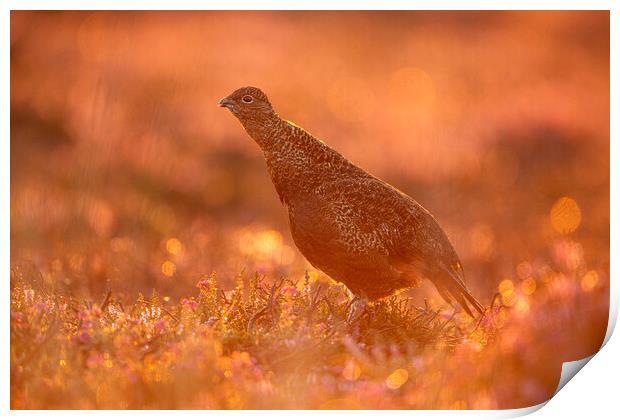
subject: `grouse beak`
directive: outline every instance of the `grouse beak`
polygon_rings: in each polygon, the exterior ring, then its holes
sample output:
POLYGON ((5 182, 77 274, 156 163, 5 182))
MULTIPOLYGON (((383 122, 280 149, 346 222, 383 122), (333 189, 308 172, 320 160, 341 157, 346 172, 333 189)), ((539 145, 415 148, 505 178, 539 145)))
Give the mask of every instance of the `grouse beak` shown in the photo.
POLYGON ((230 109, 230 108, 234 107, 235 103, 235 102, 227 97, 225 97, 219 101, 218 104, 219 107, 225 107, 230 109))

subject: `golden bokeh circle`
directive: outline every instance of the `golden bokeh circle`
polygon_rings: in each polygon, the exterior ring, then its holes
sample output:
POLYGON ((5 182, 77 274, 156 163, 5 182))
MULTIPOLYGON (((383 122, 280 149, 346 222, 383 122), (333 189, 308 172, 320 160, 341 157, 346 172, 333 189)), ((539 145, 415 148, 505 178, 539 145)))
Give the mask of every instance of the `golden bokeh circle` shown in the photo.
POLYGON ((555 202, 550 211, 550 221, 555 231, 562 234, 566 234, 574 232, 579 226, 582 218, 581 211, 576 201, 569 197, 563 197, 555 202))

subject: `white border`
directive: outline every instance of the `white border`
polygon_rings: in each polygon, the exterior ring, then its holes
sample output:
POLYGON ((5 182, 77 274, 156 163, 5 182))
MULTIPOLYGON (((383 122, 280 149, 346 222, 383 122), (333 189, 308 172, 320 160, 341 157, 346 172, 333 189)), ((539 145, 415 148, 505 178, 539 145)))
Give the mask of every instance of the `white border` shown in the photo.
MULTIPOLYGON (((4 134, 0 154, 0 218, 0 263, 8 277, 10 263, 10 193, 10 141, 9 114, 10 106, 9 79, 10 63, 8 59, 10 46, 10 10, 68 10, 129 9, 190 10, 202 9, 223 10, 240 9, 263 10, 273 9, 294 10, 316 9, 363 10, 415 9, 420 10, 549 10, 611 10, 611 137, 611 214, 619 214, 616 186, 617 174, 614 163, 618 163, 618 123, 613 117, 617 116, 618 86, 617 81, 618 65, 618 9, 612 1, 595 0, 585 1, 539 1, 529 0, 513 1, 473 1, 465 2, 456 0, 436 1, 402 1, 384 0, 380 2, 364 0, 347 3, 321 0, 292 2, 282 0, 262 1, 232 0, 216 2, 200 2, 188 0, 143 2, 132 0, 94 0, 89 2, 69 0, 51 2, 40 0, 16 1, 3 2, 2 23, 0 33, 0 43, 3 48, 1 96, 3 103, 0 114, 0 125, 4 134)), ((618 303, 617 265, 611 264, 611 288, 610 323, 605 341, 607 345, 585 368, 578 381, 571 381, 544 409, 537 412, 534 416, 539 419, 564 417, 575 418, 593 414, 597 418, 609 418, 611 413, 617 412, 616 382, 620 368, 618 339, 609 340, 617 319, 618 303)), ((545 404, 534 407, 516 410, 451 412, 443 411, 382 411, 380 415, 408 418, 418 416, 433 418, 500 418, 524 415, 537 410, 545 404)), ((9 292, 8 278, 2 289, 0 330, 5 338, 0 349, 2 368, 2 409, 7 411, 10 405, 9 326, 9 292)), ((184 411, 178 414, 191 418, 202 418, 206 415, 217 418, 241 415, 245 417, 287 417, 312 418, 318 414, 311 411, 248 411, 240 412, 220 411, 214 412, 184 411)), ((168 417, 171 413, 164 411, 89 411, 88 416, 107 418, 111 415, 123 417, 135 416, 168 417)), ((38 418, 42 415, 65 418, 83 416, 81 411, 12 411, 11 416, 38 418)), ((618 261, 618 251, 615 238, 620 234, 617 223, 611 221, 611 261, 618 261)), ((376 414, 372 411, 356 412, 320 412, 322 416, 340 416, 350 414, 356 417, 370 418, 376 414)))

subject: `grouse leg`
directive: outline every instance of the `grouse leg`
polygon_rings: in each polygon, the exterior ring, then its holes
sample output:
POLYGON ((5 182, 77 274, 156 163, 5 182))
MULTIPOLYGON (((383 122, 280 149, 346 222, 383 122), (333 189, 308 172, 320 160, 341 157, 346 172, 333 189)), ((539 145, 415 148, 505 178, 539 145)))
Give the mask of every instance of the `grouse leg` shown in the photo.
POLYGON ((358 320, 363 314, 368 304, 368 298, 364 297, 355 296, 351 303, 347 317, 347 323, 352 324, 358 320))

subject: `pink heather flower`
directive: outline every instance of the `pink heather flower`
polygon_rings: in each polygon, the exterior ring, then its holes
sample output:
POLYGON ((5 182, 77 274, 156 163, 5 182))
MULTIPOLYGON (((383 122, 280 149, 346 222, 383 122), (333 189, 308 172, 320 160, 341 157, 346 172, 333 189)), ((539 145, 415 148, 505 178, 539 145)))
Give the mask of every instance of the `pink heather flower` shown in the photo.
POLYGON ((37 302, 35 305, 35 309, 39 312, 43 312, 47 310, 48 308, 47 304, 43 302, 37 302))
POLYGON ((138 379, 138 375, 132 370, 128 368, 126 370, 126 375, 129 382, 133 384, 137 383, 138 379))
POLYGON ((91 336, 88 331, 81 331, 77 336, 78 341, 81 343, 85 344, 89 342, 92 337, 91 336))
POLYGON ((413 366, 417 369, 421 369, 424 367, 425 363, 424 358, 419 356, 415 357, 411 360, 412 367, 413 366))
POLYGON ((271 267, 271 265, 267 263, 263 262, 264 263, 257 263, 255 267, 255 271, 260 274, 264 274, 268 273, 271 267))
POLYGON ((189 306, 191 309, 191 310, 195 311, 198 307, 199 306, 198 302, 192 299, 183 298, 181 301, 181 304, 189 306))
POLYGON ((211 283, 209 279, 207 278, 208 279, 203 279, 199 281, 196 285, 197 288, 202 289, 207 289, 211 287, 211 283))
POLYGON ((103 365, 103 357, 98 353, 92 352, 88 357, 86 361, 86 364, 88 368, 95 368, 99 366, 103 365))
POLYGON ((292 287, 286 287, 282 289, 283 293, 288 295, 294 297, 297 295, 297 289, 298 288, 290 286, 292 287))
POLYGON ((163 319, 159 319, 155 322, 154 327, 154 328, 157 333, 161 333, 164 331, 165 327, 165 322, 163 319))
POLYGON ((30 289, 25 289, 24 292, 24 297, 26 301, 28 304, 32 304, 34 299, 34 290, 30 289))

